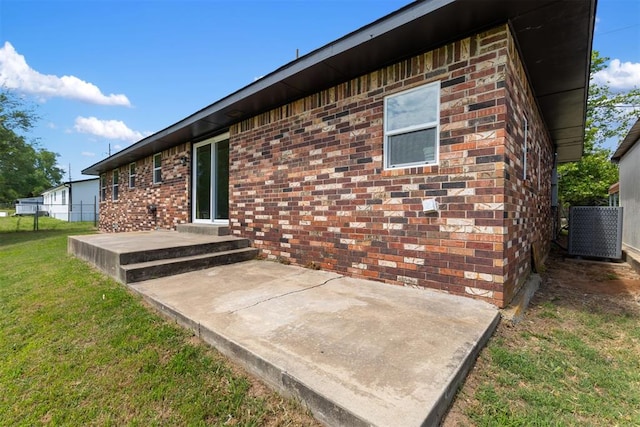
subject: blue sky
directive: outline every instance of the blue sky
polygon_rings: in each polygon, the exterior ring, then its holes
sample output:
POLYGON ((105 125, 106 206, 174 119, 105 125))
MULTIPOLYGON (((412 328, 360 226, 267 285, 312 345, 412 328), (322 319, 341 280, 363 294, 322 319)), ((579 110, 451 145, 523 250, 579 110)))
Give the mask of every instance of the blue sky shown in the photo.
MULTIPOLYGON (((27 137, 38 139, 43 147, 59 154, 58 163, 66 172, 70 165, 72 179, 82 179, 80 171, 106 157, 110 146, 112 153, 133 143, 145 136, 165 128, 295 59, 296 49, 303 55, 408 4, 406 0, 303 0, 258 1, 154 0, 140 1, 106 0, 60 1, 0 0, 0 84, 22 94, 34 104, 41 119, 27 137)), ((607 72, 598 77, 621 89, 640 86, 640 0, 599 0, 594 47, 611 60, 607 72)))

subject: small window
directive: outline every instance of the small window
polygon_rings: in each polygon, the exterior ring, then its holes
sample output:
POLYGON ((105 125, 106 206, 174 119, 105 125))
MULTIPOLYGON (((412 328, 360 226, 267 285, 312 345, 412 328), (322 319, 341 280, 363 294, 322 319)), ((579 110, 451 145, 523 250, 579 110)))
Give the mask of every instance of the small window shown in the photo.
POLYGON ((57 201, 57 193, 55 190, 53 193, 53 198, 54 202, 57 201))
POLYGON ((135 161, 134 163, 130 163, 129 168, 129 188, 134 188, 135 186, 136 170, 136 166, 135 161))
POLYGON ((61 196, 62 200, 62 205, 66 205, 66 190, 62 190, 61 196))
POLYGON ((100 201, 104 202, 105 200, 106 202, 106 185, 107 187, 106 180, 106 176, 104 173, 100 178, 101 190, 100 197, 100 201))
POLYGON ((161 160, 161 153, 158 153, 154 155, 153 160, 153 183, 161 183, 162 181, 161 160))
POLYGON ((439 145, 439 120, 440 82, 435 82, 386 97, 384 101, 384 140, 385 168, 390 169, 411 167, 438 163, 439 145))
POLYGON ((118 192, 119 186, 119 173, 118 169, 113 171, 112 192, 112 199, 113 201, 117 201, 119 196, 118 192))

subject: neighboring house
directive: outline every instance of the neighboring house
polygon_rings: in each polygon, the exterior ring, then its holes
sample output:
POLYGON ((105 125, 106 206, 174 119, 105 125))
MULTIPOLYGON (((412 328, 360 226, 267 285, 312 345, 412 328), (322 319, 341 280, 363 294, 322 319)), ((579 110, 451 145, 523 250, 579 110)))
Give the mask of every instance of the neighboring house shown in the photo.
POLYGON ((43 198, 40 196, 37 197, 30 197, 17 199, 15 203, 15 215, 35 215, 36 211, 40 212, 39 217, 42 213, 47 211, 43 206, 43 198))
POLYGON ((640 117, 631 128, 626 136, 613 155, 611 160, 619 164, 619 203, 623 208, 622 248, 629 254, 631 251, 633 257, 640 260, 640 217, 638 213, 640 209, 640 168, 640 117))
POLYGON ((99 178, 87 179, 67 182, 47 190, 43 192, 44 206, 50 217, 70 222, 85 221, 94 221, 99 211, 99 178))
POLYGON ((533 252, 543 260, 552 242, 552 172, 557 162, 578 160, 582 155, 586 101, 596 1, 447 1, 418 1, 298 59, 188 117, 87 168, 83 173, 102 177, 100 228, 103 232, 177 228, 182 223, 228 224, 233 235, 246 237, 269 258, 396 284, 431 288, 484 299, 504 307, 521 287, 532 269, 533 252))

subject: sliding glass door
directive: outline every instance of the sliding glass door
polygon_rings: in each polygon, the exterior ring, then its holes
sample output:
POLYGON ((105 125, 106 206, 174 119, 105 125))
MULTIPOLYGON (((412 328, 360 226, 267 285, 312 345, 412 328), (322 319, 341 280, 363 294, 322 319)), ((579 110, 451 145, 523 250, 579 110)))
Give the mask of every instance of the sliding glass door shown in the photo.
POLYGON ((194 144, 193 169, 193 185, 192 202, 193 210, 192 214, 193 222, 200 223, 214 223, 227 224, 229 217, 229 145, 228 134, 208 140, 194 144))

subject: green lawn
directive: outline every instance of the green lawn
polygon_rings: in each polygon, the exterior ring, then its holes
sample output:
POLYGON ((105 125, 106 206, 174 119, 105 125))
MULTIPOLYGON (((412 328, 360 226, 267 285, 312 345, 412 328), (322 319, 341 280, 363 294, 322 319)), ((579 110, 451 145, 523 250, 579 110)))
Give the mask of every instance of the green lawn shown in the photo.
MULTIPOLYGON (((93 232, 92 224, 64 222, 40 217, 40 231, 32 232, 33 217, 0 218, 0 425, 204 425, 281 426, 316 425, 305 410, 271 392, 186 331, 160 317, 119 284, 66 254, 67 235, 93 232)), ((640 426, 640 310, 632 298, 623 305, 616 300, 543 284, 523 321, 514 327, 502 322, 456 399, 446 425, 481 426, 640 426)), ((552 262, 547 273, 554 284, 566 264, 552 262)), ((603 283, 615 276, 603 275, 603 283)))
MULTIPOLYGON (((632 294, 610 294, 585 290, 575 284, 580 280, 596 283, 604 289, 617 277, 617 270, 608 271, 604 266, 565 262, 551 259, 545 282, 537 292, 523 320, 515 326, 503 321, 484 350, 455 401, 447 427, 456 426, 640 426, 640 299, 632 294)), ((629 276, 630 283, 638 283, 637 278, 629 276)))
POLYGON ((507 342, 502 336, 492 342, 485 356, 489 365, 481 375, 484 379, 476 392, 477 403, 467 412, 476 425, 487 426, 501 425, 516 426, 538 425, 543 426, 640 426, 640 369, 638 340, 640 332, 638 321, 633 322, 627 317, 613 319, 601 314, 588 317, 580 330, 566 330, 560 325, 543 336, 526 329, 515 342, 507 342), (629 339, 631 343, 619 345, 615 341, 622 338, 629 339), (594 318, 597 325, 593 328, 589 326, 594 318))
POLYGON ((108 278, 66 253, 68 235, 92 232, 92 224, 64 222, 41 217, 41 231, 32 231, 33 217, 0 218, 0 425, 243 425, 311 425, 316 423, 303 408, 273 393, 181 328, 159 317, 123 286, 108 278), (25 226, 31 220, 31 228, 25 226))

